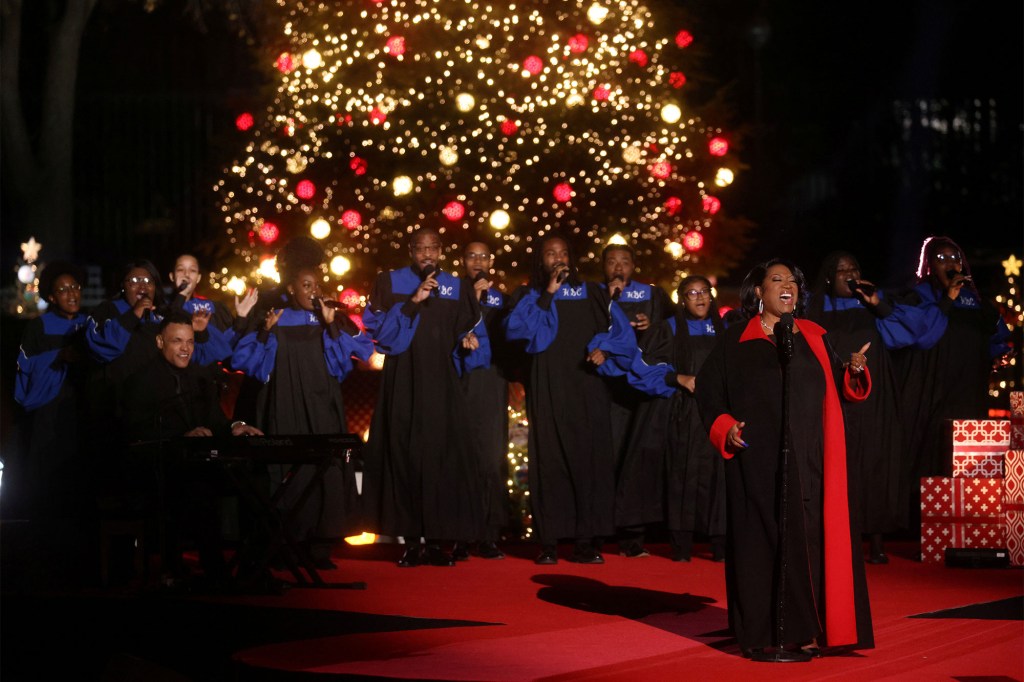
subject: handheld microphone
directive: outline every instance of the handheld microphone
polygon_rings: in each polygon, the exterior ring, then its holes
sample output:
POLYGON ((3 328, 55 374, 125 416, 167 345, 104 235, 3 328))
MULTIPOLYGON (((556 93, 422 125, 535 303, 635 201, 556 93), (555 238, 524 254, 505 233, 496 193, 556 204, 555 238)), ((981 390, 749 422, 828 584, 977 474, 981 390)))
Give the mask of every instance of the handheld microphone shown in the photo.
MULTIPOLYGON (((487 279, 487 273, 481 269, 473 278, 474 283, 487 279)), ((487 295, 487 291, 481 291, 478 295, 478 300, 482 300, 487 295)))
POLYGON ((964 282, 968 283, 972 283, 973 281, 971 277, 966 275, 965 274, 954 269, 948 269, 946 272, 947 279, 950 283, 958 275, 962 277, 964 282))
POLYGON ((855 294, 859 292, 865 299, 869 298, 876 292, 876 286, 865 283, 859 283, 855 280, 849 278, 846 283, 850 291, 855 294))
POLYGON ((560 271, 556 277, 556 281, 559 285, 565 282, 569 275, 569 269, 567 265, 563 270, 560 271))
POLYGON ((324 308, 337 309, 347 307, 339 301, 328 299, 324 299, 319 297, 315 297, 312 299, 314 306, 314 308, 318 310, 324 308))
POLYGON ((773 330, 776 340, 780 363, 786 365, 793 356, 794 350, 794 344, 793 329, 794 319, 792 313, 785 313, 780 316, 779 321, 775 324, 773 330))
MULTIPOLYGON (((422 280, 425 280, 432 276, 436 277, 440 274, 440 270, 436 268, 433 264, 429 264, 422 269, 422 280)), ((435 297, 439 294, 436 287, 430 290, 430 295, 435 297)))
POLYGON ((182 293, 188 288, 189 284, 188 280, 184 280, 178 284, 177 289, 176 288, 177 293, 182 293))
POLYGON ((617 301, 623 292, 625 287, 628 286, 628 282, 623 280, 622 285, 615 289, 611 295, 611 301, 617 301))

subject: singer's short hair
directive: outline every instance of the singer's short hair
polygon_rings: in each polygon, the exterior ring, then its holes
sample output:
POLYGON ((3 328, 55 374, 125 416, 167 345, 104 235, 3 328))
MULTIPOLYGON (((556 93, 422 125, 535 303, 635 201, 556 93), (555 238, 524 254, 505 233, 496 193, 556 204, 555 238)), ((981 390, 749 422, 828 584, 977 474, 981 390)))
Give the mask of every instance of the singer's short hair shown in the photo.
POLYGON ((191 316, 182 309, 173 309, 166 312, 158 327, 158 331, 161 335, 169 325, 176 324, 181 324, 191 327, 192 323, 191 316))
POLYGON ((78 266, 67 261, 52 261, 45 266, 39 276, 39 293, 44 299, 53 294, 53 289, 57 280, 64 275, 69 275, 74 278, 77 283, 81 285, 84 283, 84 271, 78 266))
POLYGON ((795 317, 804 317, 807 299, 809 295, 806 279, 802 270, 791 261, 780 258, 773 258, 754 267, 747 275, 742 283, 740 292, 741 306, 748 319, 758 314, 758 303, 759 299, 754 291, 755 287, 761 286, 767 273, 767 270, 776 265, 781 265, 789 269, 794 276, 798 289, 798 293, 795 313, 795 317))
POLYGON ((635 250, 631 245, 625 244, 609 244, 602 249, 601 260, 603 262, 608 254, 615 251, 623 251, 628 252, 632 260, 636 261, 636 254, 635 250))

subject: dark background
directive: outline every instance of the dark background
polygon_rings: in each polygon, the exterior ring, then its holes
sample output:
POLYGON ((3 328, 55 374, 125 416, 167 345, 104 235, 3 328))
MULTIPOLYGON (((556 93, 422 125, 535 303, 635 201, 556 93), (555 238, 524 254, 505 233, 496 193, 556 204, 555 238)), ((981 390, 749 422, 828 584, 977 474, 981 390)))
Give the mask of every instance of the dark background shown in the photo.
MULTIPOLYGON (((699 0, 682 4, 694 18, 693 32, 707 53, 706 76, 727 88, 736 118, 723 127, 748 131, 736 147, 746 168, 722 195, 727 210, 756 221, 755 242, 744 263, 721 282, 734 287, 753 263, 777 255, 793 258, 812 278, 823 255, 836 248, 848 248, 861 258, 865 277, 890 285, 905 284, 911 276, 923 237, 945 233, 961 243, 969 255, 983 292, 994 291, 1003 276, 999 261, 1022 250, 1022 2, 976 3, 956 0, 838 3, 759 2, 755 0, 699 0)), ((177 252, 197 249, 205 260, 216 258, 223 229, 216 219, 212 185, 241 143, 233 119, 267 97, 258 61, 267 57, 246 45, 218 11, 207 12, 205 32, 183 12, 183 0, 166 0, 149 13, 137 2, 101 2, 92 16, 83 41, 75 119, 76 257, 112 270, 132 256, 150 256, 164 272, 177 252)), ((45 43, 41 18, 27 2, 22 81, 29 107, 37 94, 45 43)), ((11 285, 19 245, 28 235, 18 228, 18 213, 4 192, 2 210, 2 284, 11 285)))

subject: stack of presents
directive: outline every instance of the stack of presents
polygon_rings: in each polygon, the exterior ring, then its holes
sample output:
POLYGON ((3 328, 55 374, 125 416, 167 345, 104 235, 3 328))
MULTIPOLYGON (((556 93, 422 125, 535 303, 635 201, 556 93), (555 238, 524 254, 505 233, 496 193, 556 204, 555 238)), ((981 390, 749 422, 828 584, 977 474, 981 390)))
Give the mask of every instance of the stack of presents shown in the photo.
POLYGON ((926 563, 944 563, 947 548, 990 550, 1005 550, 1012 566, 1024 566, 1024 392, 1011 392, 1011 420, 951 420, 950 457, 948 457, 951 477, 929 477, 921 479, 921 560, 926 563))

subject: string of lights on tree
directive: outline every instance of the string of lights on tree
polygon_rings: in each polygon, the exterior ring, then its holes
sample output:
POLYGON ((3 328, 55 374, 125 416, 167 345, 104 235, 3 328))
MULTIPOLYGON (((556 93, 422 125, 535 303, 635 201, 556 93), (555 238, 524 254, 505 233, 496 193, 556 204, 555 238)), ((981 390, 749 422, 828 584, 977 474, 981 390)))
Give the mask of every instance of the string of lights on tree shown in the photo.
POLYGON ((1001 292, 994 297, 996 305, 1004 321, 1013 331, 1012 341, 1017 354, 996 366, 989 383, 989 393, 994 399, 1007 395, 1010 391, 1020 390, 1018 383, 1020 374, 1017 356, 1020 352, 1022 321, 1023 323, 1021 297, 1018 288, 1017 280, 1020 276, 1020 270, 1024 262, 1017 258, 1015 254, 1011 254, 1007 259, 1001 262, 1006 280, 1001 292))
MULTIPOLYGON (((405 265, 407 234, 421 226, 439 228, 451 250, 445 267, 458 268, 458 245, 483 238, 495 247, 498 279, 527 272, 534 245, 551 229, 569 235, 581 261, 592 260, 607 242, 630 242, 649 278, 668 284, 699 261, 703 272, 718 275, 733 263, 750 224, 723 211, 725 193, 741 166, 735 159, 736 136, 704 121, 689 100, 700 39, 692 34, 676 9, 663 16, 636 1, 486 3, 481 0, 361 0, 340 4, 277 0, 283 26, 280 45, 266 46, 266 63, 277 71, 277 92, 264 111, 240 112, 235 124, 244 140, 243 150, 215 185, 223 224, 237 258, 211 277, 212 286, 236 291, 278 278, 273 257, 283 241, 300 233, 322 240, 331 271, 354 285, 369 283, 378 269, 405 265)), ((704 111, 721 106, 709 97, 704 111)))

